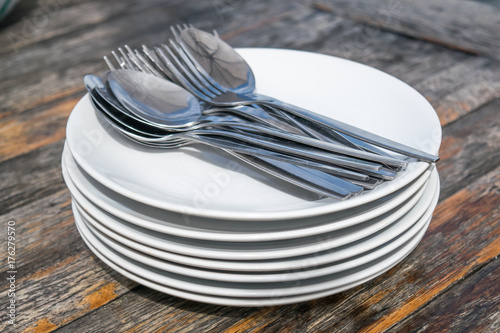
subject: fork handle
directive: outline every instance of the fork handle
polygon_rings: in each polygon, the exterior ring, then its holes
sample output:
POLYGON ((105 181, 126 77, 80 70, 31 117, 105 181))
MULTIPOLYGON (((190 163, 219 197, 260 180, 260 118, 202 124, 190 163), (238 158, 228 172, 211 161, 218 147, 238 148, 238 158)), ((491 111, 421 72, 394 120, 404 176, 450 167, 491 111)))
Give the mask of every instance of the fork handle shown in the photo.
POLYGON ((287 182, 305 189, 322 196, 331 197, 341 200, 345 200, 354 195, 358 195, 363 191, 363 187, 352 183, 348 181, 327 173, 302 166, 300 167, 289 163, 288 159, 281 160, 281 154, 276 154, 265 152, 261 154, 259 148, 246 147, 242 151, 238 145, 233 145, 226 141, 211 137, 192 135, 191 138, 197 142, 221 149, 235 157, 265 172, 281 179, 287 182))
POLYGON ((313 112, 288 103, 284 102, 262 95, 255 96, 259 99, 258 103, 275 107, 316 124, 321 127, 337 131, 361 140, 389 150, 415 158, 419 160, 431 163, 436 163, 439 159, 439 157, 405 145, 369 132, 364 130, 342 122, 313 112))
POLYGON ((345 200, 361 192, 354 193, 346 190, 343 185, 344 181, 334 176, 312 169, 308 169, 292 165, 288 163, 275 160, 237 153, 229 150, 225 150, 226 152, 248 164, 257 168, 286 182, 322 196, 331 197, 341 200, 345 200))

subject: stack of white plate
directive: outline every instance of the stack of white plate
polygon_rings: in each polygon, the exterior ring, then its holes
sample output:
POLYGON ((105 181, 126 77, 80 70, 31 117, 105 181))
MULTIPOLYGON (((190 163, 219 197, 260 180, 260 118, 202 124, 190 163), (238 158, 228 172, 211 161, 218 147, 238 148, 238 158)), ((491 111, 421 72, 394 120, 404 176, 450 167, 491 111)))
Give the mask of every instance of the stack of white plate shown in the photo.
MULTIPOLYGON (((306 301, 346 290, 378 276, 398 263, 414 249, 426 231, 439 196, 439 179, 436 169, 426 163, 413 162, 392 181, 345 201, 317 197, 271 178, 216 150, 195 146, 172 150, 164 150, 142 147, 121 136, 100 119, 86 95, 73 110, 67 125, 67 140, 62 161, 64 178, 72 195, 75 223, 88 246, 103 262, 122 274, 148 287, 176 296, 208 303, 236 306, 266 306, 306 301)), ((375 69, 339 58, 297 51, 265 49, 241 49, 241 53, 252 67, 256 76, 259 92, 293 103, 433 154, 438 153, 441 137, 441 128, 435 112, 424 98, 404 83, 375 69)))

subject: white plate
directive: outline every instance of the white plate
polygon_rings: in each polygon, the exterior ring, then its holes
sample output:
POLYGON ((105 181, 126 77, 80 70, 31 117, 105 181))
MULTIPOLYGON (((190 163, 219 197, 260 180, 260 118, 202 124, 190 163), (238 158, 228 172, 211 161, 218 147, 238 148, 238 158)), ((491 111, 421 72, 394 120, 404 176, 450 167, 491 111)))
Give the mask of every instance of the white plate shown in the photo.
MULTIPOLYGON (((248 307, 274 306, 302 302, 320 298, 344 291, 364 283, 382 274, 391 268, 390 267, 364 279, 348 284, 338 288, 334 288, 321 292, 289 297, 270 297, 261 299, 257 298, 250 299, 248 298, 224 297, 217 297, 171 288, 146 279, 122 268, 111 261, 101 254, 85 237, 81 230, 77 220, 75 219, 78 229, 84 241, 94 254, 110 267, 116 271, 134 281, 152 289, 171 295, 195 301, 225 306, 248 307)), ((413 249, 406 254, 407 256, 413 249)), ((421 233, 423 238, 424 232, 421 233)))
POLYGON ((391 227, 373 236, 376 242, 370 242, 370 239, 359 241, 349 245, 334 249, 311 254, 307 256, 303 256, 285 259, 250 261, 225 261, 213 260, 182 255, 152 248, 120 235, 91 219, 88 222, 101 233, 121 244, 146 254, 157 257, 164 260, 185 265, 215 270, 249 272, 272 272, 288 270, 304 270, 312 267, 316 268, 336 262, 341 265, 350 258, 357 261, 356 257, 365 254, 370 251, 378 251, 380 247, 389 246, 391 242, 405 242, 416 234, 426 220, 431 217, 434 208, 437 203, 439 192, 439 181, 434 187, 432 203, 422 217, 411 226, 398 225, 399 227, 391 227), (378 247, 373 244, 380 243, 378 247))
MULTIPOLYGON (((304 192, 285 191, 281 188, 276 188, 276 183, 220 152, 205 147, 201 150, 191 147, 166 151, 137 145, 122 136, 98 119, 86 95, 74 109, 67 123, 67 138, 71 152, 80 166, 100 183, 125 196, 149 205, 185 214, 224 219, 259 220, 281 220, 319 215, 355 207, 386 196, 413 181, 427 169, 428 163, 413 163, 393 181, 385 183, 376 189, 345 201, 331 199, 311 200, 304 199, 304 192)), ((251 66, 257 78, 257 86, 260 93, 273 96, 433 154, 437 154, 441 141, 441 127, 436 114, 426 99, 408 85, 389 75, 370 67, 335 57, 299 51, 271 49, 240 49, 241 54, 251 66)))
POLYGON ((425 231, 430 219, 425 220, 420 233, 408 243, 386 255, 367 264, 342 272, 310 279, 275 283, 245 283, 213 281, 202 278, 195 278, 167 272, 146 265, 128 258, 111 249, 101 242, 86 228, 80 217, 76 212, 75 220, 81 233, 88 244, 93 244, 91 250, 95 250, 110 261, 128 271, 161 285, 190 292, 194 290, 201 294, 221 297, 262 298, 279 298, 305 294, 317 293, 342 287, 378 274, 393 266, 404 258, 419 242, 425 231))
POLYGON ((245 242, 278 240, 312 236, 330 232, 359 224, 389 212, 403 203, 416 193, 427 180, 431 171, 425 171, 417 180, 392 194, 361 206, 339 212, 306 218, 283 221, 233 221, 214 219, 185 215, 145 205, 122 196, 101 185, 85 173, 74 161, 69 150, 65 147, 62 160, 63 173, 67 173, 74 186, 86 197, 78 202, 92 215, 96 216, 94 205, 119 218, 141 227, 162 233, 182 237, 218 241, 245 242), (93 204, 88 203, 89 199, 93 204))
MULTIPOLYGON (((162 270, 192 277, 198 277, 202 276, 206 279, 219 281, 257 283, 268 282, 282 282, 307 279, 340 272, 349 269, 368 263, 385 255, 401 246, 406 242, 415 237, 415 234, 409 230, 388 243, 373 250, 362 254, 353 258, 332 264, 324 265, 307 270, 303 269, 299 270, 282 272, 261 272, 258 274, 252 272, 248 274, 237 272, 224 272, 211 270, 205 270, 185 265, 179 265, 169 261, 156 258, 142 253, 120 243, 102 233, 90 223, 86 223, 86 227, 103 243, 117 252, 131 259, 162 270)), ((76 202, 74 200, 72 204, 73 210, 77 210, 84 217, 76 202)))
MULTIPOLYGON (((95 223, 99 223, 121 235, 132 239, 149 247, 190 256, 223 260, 264 260, 293 257, 315 253, 347 245, 362 239, 376 248, 386 239, 382 238, 372 237, 386 227, 391 227, 393 231, 398 228, 409 228, 428 208, 432 200, 435 189, 435 182, 431 186, 420 189, 417 194, 402 205, 398 210, 388 213, 369 221, 347 228, 320 235, 295 239, 261 242, 220 242, 200 240, 173 236, 142 228, 119 219, 101 210, 94 206, 84 214, 85 219, 95 223)), ((78 204, 86 200, 74 188, 71 193, 78 204)))

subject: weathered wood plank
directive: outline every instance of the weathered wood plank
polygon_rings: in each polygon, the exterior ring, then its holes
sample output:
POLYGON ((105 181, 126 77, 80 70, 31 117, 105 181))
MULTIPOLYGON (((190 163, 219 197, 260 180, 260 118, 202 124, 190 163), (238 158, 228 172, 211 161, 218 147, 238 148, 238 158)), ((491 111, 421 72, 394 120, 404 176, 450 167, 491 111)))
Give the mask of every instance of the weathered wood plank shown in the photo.
POLYGON ((15 5, 11 12, 0 22, 0 29, 4 30, 5 29, 10 29, 10 27, 20 21, 25 17, 34 11, 37 6, 36 4, 36 0, 24 0, 26 1, 19 2, 15 5))
MULTIPOLYGON (((205 29, 217 28, 235 46, 285 47, 309 50, 341 56, 374 66, 390 73, 413 85, 429 99, 438 110, 444 124, 455 119, 494 98, 500 96, 500 70, 498 64, 487 59, 473 57, 436 46, 380 31, 368 34, 360 25, 340 17, 296 4, 274 6, 255 23, 255 19, 249 19, 269 3, 262 1, 251 5, 238 3, 221 14, 222 19, 214 21, 215 8, 202 12, 185 13, 181 18, 205 29)), ((106 69, 100 57, 111 49, 128 42, 133 46, 138 46, 143 42, 155 44, 168 38, 168 24, 178 22, 180 18, 169 15, 167 7, 148 9, 132 14, 135 21, 148 21, 135 29, 127 29, 131 19, 126 16, 71 34, 62 39, 49 39, 43 49, 36 44, 25 47, 15 54, 5 58, 0 64, 5 80, 0 81, 0 88, 7 92, 1 104, 5 111, 3 117, 17 110, 24 110, 83 90, 81 79, 85 73, 98 73, 106 69), (45 59, 42 64, 36 59, 45 59), (62 54, 54 58, 53 53, 62 54), (42 78, 33 81, 33 77, 42 78)))
MULTIPOLYGON (((73 26, 74 31, 67 33, 60 38, 50 38, 40 43, 29 44, 20 48, 18 52, 0 55, 0 71, 1 75, 0 88, 4 93, 0 97, 0 117, 5 117, 19 111, 31 108, 75 93, 83 90, 82 77, 89 73, 101 73, 107 69, 102 59, 103 55, 127 43, 134 47, 138 47, 142 44, 152 44, 167 40, 170 36, 169 27, 173 24, 197 20, 206 21, 218 16, 216 10, 212 2, 201 2, 194 5, 180 0, 179 3, 163 2, 156 6, 136 4, 121 4, 128 10, 121 12, 116 10, 112 3, 98 2, 99 10, 95 9, 85 3, 71 10, 81 17, 95 16, 95 12, 105 11, 117 16, 108 17, 98 24, 88 24, 84 30, 73 26)), ((262 15, 262 3, 258 6, 247 5, 243 12, 234 12, 245 19, 238 21, 242 24, 250 21, 254 23, 256 17, 264 21, 271 16, 277 15, 283 6, 275 6, 262 15)), ((66 17, 61 12, 54 21, 58 27, 72 26, 72 16, 66 17)), ((215 21, 214 29, 223 21, 215 21)))
POLYGON ((20 113, 13 117, 0 121, 0 162, 27 153, 40 147, 52 144, 65 138, 65 131, 67 119, 71 111, 83 94, 79 92, 76 97, 72 96, 20 113))
POLYGON ((462 116, 493 99, 500 97, 500 63, 486 58, 477 57, 437 45, 428 43, 377 29, 367 29, 361 25, 335 14, 320 11, 316 12, 309 7, 298 7, 292 14, 280 20, 258 28, 243 31, 235 35, 229 31, 226 38, 231 45, 242 47, 252 44, 258 46, 298 49, 334 55, 369 65, 382 70, 402 80, 411 85, 426 97, 437 111, 443 126, 456 120, 462 116))
MULTIPOLYGON (((5 221, 14 221, 16 232, 16 242, 21 250, 16 253, 17 264, 16 267, 24 269, 22 274, 26 275, 30 272, 40 270, 53 261, 58 261, 61 257, 63 260, 67 256, 76 254, 70 246, 74 241, 80 239, 74 234, 73 220, 70 202, 70 196, 68 190, 64 189, 55 193, 29 203, 0 216, 0 220, 5 221)), ((4 252, 0 254, 0 260, 6 261, 8 253, 4 252)))
MULTIPOLYGON (((135 283, 121 276, 104 265, 87 250, 82 241, 78 240, 74 245, 82 248, 81 252, 62 261, 54 261, 51 266, 28 275, 23 278, 16 279, 16 297, 18 302, 15 332, 49 332, 115 299, 135 287, 135 283)), ((6 321, 1 321, 0 328, 4 331, 11 329, 6 321)), ((6 300, 6 291, 2 290, 1 295, 6 300)))
MULTIPOLYGON (((500 64, 487 59, 474 57, 437 46, 384 32, 380 32, 370 38, 363 39, 364 33, 361 27, 351 21, 336 17, 333 21, 330 13, 318 12, 306 7, 297 7, 292 10, 271 18, 280 18, 276 21, 269 20, 252 30, 248 28, 236 30, 236 24, 241 21, 240 14, 232 20, 230 13, 222 14, 225 18, 220 25, 229 42, 236 46, 245 46, 252 45, 295 48, 316 51, 348 58, 372 65, 398 77, 411 84, 428 98, 437 110, 444 125, 455 120, 488 101, 500 95, 500 76, 494 74, 500 73, 500 64), (307 31, 306 26, 316 26, 317 30, 307 31), (350 42, 362 39, 361 43, 350 42)), ((0 161, 26 152, 31 149, 47 144, 63 137, 64 120, 76 100, 73 96, 81 96, 83 87, 80 79, 88 72, 98 73, 105 69, 99 54, 92 54, 98 58, 79 67, 79 73, 67 79, 68 72, 60 78, 54 77, 54 85, 38 82, 32 86, 33 91, 18 90, 20 99, 23 95, 36 91, 35 96, 44 90, 50 91, 49 96, 37 101, 29 98, 24 101, 25 106, 42 103, 42 107, 34 107, 21 112, 17 110, 3 112, 4 119, 0 123, 0 161), (51 137, 48 128, 53 129, 56 134, 51 137), (53 92, 60 89, 65 90, 54 95, 53 92), (53 98, 57 102, 48 102, 53 98)), ((196 25, 209 30, 213 25, 210 16, 200 15, 194 18, 196 25)), ((143 30, 132 42, 139 44, 145 32, 143 30)), ((162 39, 157 35, 156 42, 162 39)), ((31 84, 25 82, 24 86, 31 84)))
MULTIPOLYGON (((80 29, 92 24, 98 24, 109 18, 106 7, 99 8, 97 3, 90 1, 50 0, 43 1, 28 1, 16 6, 14 11, 6 24, 10 24, 8 28, 0 31, 0 43, 5 46, 0 50, 0 54, 15 53, 27 45, 38 44, 49 39, 57 37, 80 28, 80 29), (94 11, 95 15, 78 15, 79 10, 82 12, 90 13, 94 11), (65 20, 68 24, 61 25, 61 20, 65 20)), ((117 7, 116 11, 123 11, 123 8, 117 7)), ((115 2, 114 5, 120 5, 115 2)))
MULTIPOLYGON (((125 16, 130 15, 130 11, 139 11, 148 7, 161 5, 162 1, 154 0, 148 0, 132 3, 126 3, 122 1, 110 0, 105 3, 89 0, 80 1, 70 0, 44 0, 40 1, 24 1, 16 6, 14 11, 5 24, 9 28, 0 31, 0 45, 5 45, 0 51, 0 55, 6 53, 16 53, 21 49, 29 45, 38 44, 56 38, 109 21, 120 15, 125 16)), ((173 0, 168 4, 174 8, 179 8, 179 13, 183 12, 179 1, 173 0)))
POLYGON ((174 15, 182 13, 181 9, 186 7, 180 5, 178 12, 171 12, 172 8, 167 5, 157 8, 120 2, 96 2, 80 4, 57 11, 47 25, 41 27, 41 36, 28 36, 36 41, 40 38, 45 39, 39 43, 32 43, 19 47, 16 52, 0 55, 0 72, 2 76, 0 87, 5 93, 0 96, 1 104, 0 108, 4 116, 61 98, 83 90, 82 77, 87 73, 97 73, 105 70, 105 65, 102 61, 102 55, 114 47, 117 39, 121 41, 120 37, 133 36, 139 35, 144 36, 154 31, 155 26, 162 22, 165 29, 167 22, 174 22, 174 15), (65 34, 63 38, 53 31, 64 30, 65 34), (65 15, 67 11, 71 11, 72 15, 65 15), (129 28, 132 23, 136 28, 129 28), (132 11, 127 15, 127 9, 132 11), (76 21, 74 16, 80 17, 76 21))
MULTIPOLYGON (((95 323, 96 316, 88 315, 76 320, 61 328, 61 332, 88 331, 106 329, 127 332, 219 332, 230 323, 234 323, 254 313, 257 309, 249 308, 238 308, 210 305, 186 300, 160 293, 148 288, 141 286, 105 306, 109 318, 115 318, 115 326, 111 323, 105 324, 99 322, 95 323), (136 304, 134 311, 127 310, 131 304, 136 304), (158 310, 152 311, 153 307, 158 310), (130 318, 131 314, 135 318, 130 318)), ((102 312, 101 308, 95 311, 102 312)))
POLYGON ((500 165, 500 98, 489 104, 488 104, 459 121, 444 128, 442 146, 440 150, 441 161, 436 164, 440 173, 441 183, 441 197, 445 198, 461 189, 466 184, 470 183, 474 179, 483 175, 500 165))
POLYGON ((500 260, 496 259, 434 300, 421 310, 413 314, 406 320, 400 323, 396 323, 392 328, 393 331, 408 332, 464 332, 475 333, 498 332, 500 328, 500 285, 497 280, 500 275, 500 260))
MULTIPOLYGON (((0 212, 2 220, 16 219, 21 250, 19 254, 19 325, 15 331, 51 331, 58 328, 68 331, 207 331, 330 331, 349 332, 358 330, 377 331, 388 328, 405 329, 440 314, 439 307, 448 300, 452 312, 473 326, 492 327, 497 317, 487 317, 487 306, 498 306, 498 299, 477 300, 473 295, 487 295, 473 288, 474 283, 494 284, 486 272, 495 263, 490 261, 500 252, 499 199, 499 137, 498 100, 477 110, 482 105, 500 96, 499 62, 402 36, 355 22, 347 15, 296 2, 261 1, 165 2, 158 0, 139 2, 54 0, 61 4, 51 21, 38 27, 35 33, 15 44, 17 51, 0 49, 0 171, 0 212), (141 287, 111 271, 90 253, 78 236, 69 207, 69 195, 62 181, 59 164, 65 120, 72 106, 83 92, 82 78, 85 73, 98 73, 106 69, 100 55, 122 44, 158 43, 168 36, 168 25, 180 22, 189 22, 208 30, 215 28, 234 46, 287 47, 341 56, 379 68, 409 83, 422 93, 438 111, 442 124, 454 123, 445 128, 441 162, 442 200, 426 238, 409 258, 379 279, 344 293, 316 301, 290 306, 260 309, 239 309, 211 306, 179 299, 141 287), (475 313, 469 311, 473 305, 484 306, 475 313), (469 298, 459 296, 468 290, 471 294, 469 298)), ((18 5, 21 10, 2 24, 0 42, 8 32, 21 32, 24 18, 31 20, 41 4, 31 0, 18 5)), ((444 317, 443 327, 449 324, 452 317, 444 317)), ((0 329, 6 332, 9 328, 2 321, 0 329)), ((0 298, 7 299, 2 289, 0 298)))
POLYGON ((0 163, 0 185, 2 189, 0 193, 0 213, 5 214, 16 208, 21 207, 32 202, 66 188, 62 180, 60 162, 63 146, 63 141, 58 142, 41 148, 7 161, 0 163))
MULTIPOLYGON (((103 266, 99 260, 92 256, 77 232, 71 210, 69 191, 63 190, 23 206, 0 217, 2 221, 15 220, 16 238, 16 307, 17 313, 16 324, 13 328, 4 320, 0 322, 0 331, 5 332, 48 332, 116 298, 134 288, 136 284, 103 266)), ((8 290, 4 288, 0 292, 0 297, 6 300, 8 290)), ((0 254, 1 261, 6 263, 6 255, 5 251, 0 254)))
MULTIPOLYGON (((76 256, 87 250, 81 244, 65 254, 69 246, 80 242, 69 215, 67 192, 64 201, 48 201, 56 210, 47 210, 41 201, 28 205, 35 198, 40 199, 51 193, 57 195, 64 187, 60 174, 59 160, 63 142, 58 141, 51 145, 39 148, 29 153, 1 163, 2 169, 7 171, 2 183, 17 191, 13 197, 8 197, 6 191, 1 201, 10 212, 7 216, 15 218, 22 211, 33 212, 20 220, 24 228, 21 233, 28 236, 24 245, 27 252, 20 262, 24 265, 27 272, 50 269, 67 259, 66 255, 76 256), (57 209, 63 209, 61 222, 52 226, 50 221, 59 221, 56 215, 57 209), (17 179, 23 179, 24 187, 19 187, 17 179), (54 243, 52 239, 63 239, 63 242, 54 243), (41 188, 47 192, 39 194, 41 188), (40 182, 41 178, 47 182, 40 182)), ((495 101, 445 129, 445 139, 442 150, 443 159, 440 163, 443 194, 443 199, 461 188, 466 184, 498 165, 498 149, 494 144, 497 140, 499 120, 496 116, 499 102, 495 101), (479 165, 469 165, 471 154, 483 162, 479 173, 475 172, 479 165), (480 149, 477 149, 477 142, 491 142, 480 149)), ((334 297, 336 306, 344 306, 357 290, 365 292, 365 287, 334 297)), ((40 309, 39 314, 44 313, 50 317, 52 308, 40 309)), ((32 304, 35 300, 27 298, 25 304, 32 304)), ((488 205, 477 205, 486 210, 490 209, 488 205)), ((320 315, 321 311, 316 309, 314 315, 320 315)), ((452 216, 457 211, 451 211, 447 217, 452 216)), ((268 309, 272 315, 280 314, 268 309)), ((60 323, 66 323, 63 315, 61 319, 60 323)), ((472 199, 478 194, 470 193, 472 199)), ((478 235, 478 239, 482 239, 486 236, 478 235)), ((228 327, 235 322, 227 322, 228 327)), ((364 303, 359 298, 356 302, 364 303)), ((74 315, 73 320, 80 315, 74 315)), ((457 207, 463 206, 457 203, 457 207)))
POLYGON ((384 0, 375 2, 363 0, 348 1, 344 0, 321 0, 316 3, 317 8, 334 12, 375 27, 389 30, 437 43, 453 48, 477 54, 483 54, 496 59, 500 59, 500 33, 498 28, 500 24, 500 8, 476 1, 432 0, 410 1, 398 1, 384 0))
POLYGON ((87 331, 101 330, 108 331, 122 330, 148 332, 158 331, 179 332, 206 332, 207 327, 217 327, 217 331, 236 332, 319 331, 330 332, 381 331, 409 315, 426 304, 452 285, 486 263, 490 262, 500 251, 500 222, 497 217, 500 212, 498 189, 500 182, 500 167, 478 179, 471 185, 442 202, 434 214, 434 219, 423 241, 407 259, 384 275, 357 288, 337 295, 301 304, 257 309, 240 309, 198 304, 159 294, 142 287, 112 303, 105 305, 65 326, 61 330, 71 332, 77 328, 87 331), (110 314, 120 319, 110 321, 110 314))

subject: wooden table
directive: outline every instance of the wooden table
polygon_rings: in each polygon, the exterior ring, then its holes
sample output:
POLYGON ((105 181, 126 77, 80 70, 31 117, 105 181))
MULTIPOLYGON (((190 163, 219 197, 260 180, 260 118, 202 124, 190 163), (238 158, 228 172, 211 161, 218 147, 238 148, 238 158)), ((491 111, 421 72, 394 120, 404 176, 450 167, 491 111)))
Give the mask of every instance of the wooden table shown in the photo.
POLYGON ((419 0, 343 1, 250 1, 228 0, 192 1, 157 1, 25 0, 0 25, 0 183, 2 285, 0 299, 2 311, 0 332, 119 332, 123 331, 230 332, 354 332, 409 331, 500 332, 500 245, 500 1, 419 0), (375 280, 339 294, 301 304, 262 308, 235 308, 203 304, 166 295, 141 286, 106 267, 83 243, 75 227, 70 205, 70 195, 61 177, 60 160, 67 118, 74 105, 86 93, 81 79, 88 73, 99 74, 106 69, 101 55, 126 43, 134 47, 166 41, 169 36, 169 25, 188 21, 205 30, 217 29, 223 38, 235 47, 275 47, 306 50, 343 57, 378 68, 412 85, 432 103, 440 117, 444 135, 438 167, 442 185, 440 201, 427 234, 415 251, 401 263, 375 280), (15 226, 16 326, 9 325, 5 307, 9 304, 7 277, 7 243, 8 221, 15 226))

